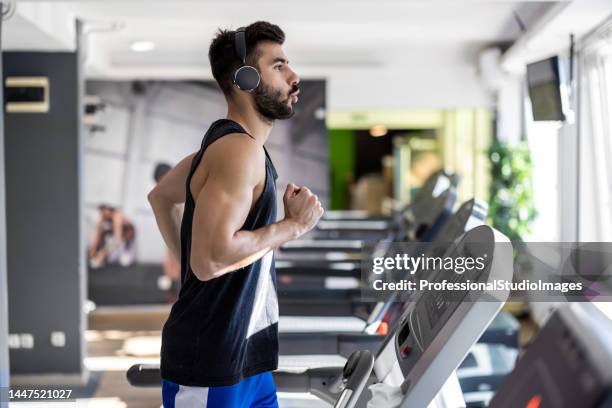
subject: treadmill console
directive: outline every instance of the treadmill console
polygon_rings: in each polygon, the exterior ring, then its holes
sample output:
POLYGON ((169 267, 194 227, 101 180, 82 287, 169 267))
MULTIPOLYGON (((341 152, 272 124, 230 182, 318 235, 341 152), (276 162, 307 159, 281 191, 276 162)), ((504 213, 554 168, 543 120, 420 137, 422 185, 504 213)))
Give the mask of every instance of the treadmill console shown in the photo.
MULTIPOLYGON (((428 290, 418 293, 401 318, 401 322, 383 344, 375 362, 375 372, 378 379, 384 383, 402 388, 405 395, 403 406, 427 406, 444 383, 463 360, 471 348, 494 318, 509 295, 508 291, 428 290)), ((481 225, 463 234, 445 253, 444 257, 484 257, 486 261, 482 269, 474 268, 460 274, 452 271, 431 272, 427 280, 434 283, 445 281, 452 283, 471 282, 489 282, 495 279, 511 280, 513 272, 512 246, 507 238, 489 226, 481 225)))
MULTIPOLYGON (((451 317, 464 302, 477 301, 477 294, 469 291, 453 291, 431 290, 421 294, 412 306, 403 317, 401 329, 396 337, 396 353, 400 360, 400 366, 403 374, 409 373, 422 355, 425 349, 429 347, 435 338, 448 323, 451 317)), ((462 256, 477 257, 486 254, 493 254, 495 244, 492 230, 484 226, 480 231, 476 230, 470 231, 458 244, 453 246, 446 252, 445 256, 457 257, 462 256), (479 241, 472 241, 475 237, 479 241)), ((473 282, 487 282, 492 263, 488 262, 482 270, 475 269, 469 270, 462 274, 451 272, 439 271, 428 279, 437 283, 446 280, 454 284, 469 280, 473 282)), ((489 255, 486 259, 491 259, 489 255)))

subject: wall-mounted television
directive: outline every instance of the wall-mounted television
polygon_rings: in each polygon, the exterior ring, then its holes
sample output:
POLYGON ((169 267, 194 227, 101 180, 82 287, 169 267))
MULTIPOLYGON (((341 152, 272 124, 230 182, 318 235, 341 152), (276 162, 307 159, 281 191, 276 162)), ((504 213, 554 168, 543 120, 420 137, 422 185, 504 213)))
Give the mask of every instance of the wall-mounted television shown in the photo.
POLYGON ((559 60, 557 56, 533 63, 527 65, 527 77, 528 91, 531 103, 533 116, 534 121, 563 121, 565 118, 562 107, 562 102, 560 90, 559 60))

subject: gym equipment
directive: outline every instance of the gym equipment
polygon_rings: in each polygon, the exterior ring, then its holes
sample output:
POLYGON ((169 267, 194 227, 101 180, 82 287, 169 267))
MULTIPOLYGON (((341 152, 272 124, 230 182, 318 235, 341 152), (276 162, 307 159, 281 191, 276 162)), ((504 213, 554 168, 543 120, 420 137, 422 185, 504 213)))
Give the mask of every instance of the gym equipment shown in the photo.
POLYGON ((522 407, 535 408, 568 408, 572 407, 591 408, 609 408, 612 404, 612 345, 609 341, 612 337, 612 322, 592 304, 584 302, 567 304, 556 310, 523 355, 514 369, 504 380, 488 406, 492 408, 522 407))
MULTIPOLYGON (((319 282, 318 287, 325 288, 325 279, 331 276, 338 277, 350 277, 359 278, 361 274, 360 264, 361 254, 356 252, 365 252, 367 244, 358 240, 302 240, 294 244, 288 243, 288 248, 294 248, 294 251, 281 251, 276 255, 275 263, 281 297, 288 293, 282 291, 298 285, 292 285, 295 276, 306 276, 314 283, 319 282), (330 251, 323 251, 324 247, 330 251)), ((394 241, 419 241, 423 242, 432 241, 438 234, 440 230, 451 215, 456 199, 455 189, 451 187, 436 197, 414 203, 410 210, 405 211, 406 227, 401 231, 393 231, 383 240, 376 243, 370 253, 385 255, 394 241)))
MULTIPOLYGON (((316 253, 287 253, 280 253, 275 262, 277 277, 280 309, 287 315, 298 315, 325 316, 357 314, 366 317, 371 311, 367 304, 374 304, 376 299, 366 299, 359 289, 359 281, 361 271, 358 254, 338 252, 316 253), (338 278, 350 278, 339 282, 338 278)), ((448 187, 447 183, 430 181, 420 197, 436 194, 438 196, 429 199, 419 198, 404 213, 407 229, 401 235, 397 232, 390 234, 388 238, 376 244, 372 253, 386 254, 394 239, 403 241, 411 239, 432 240, 437 236, 450 216, 456 199, 456 193, 452 186, 439 194, 437 186, 448 187)), ((309 248, 318 246, 338 250, 338 241, 311 240, 300 242, 301 249, 305 251, 309 248)), ((346 250, 349 244, 354 251, 361 251, 363 243, 357 240, 341 241, 346 250)), ((486 212, 486 207, 479 203, 473 209, 476 214, 484 219, 486 212), (477 209, 485 208, 484 212, 477 209)), ((431 180, 438 180, 446 178, 444 174, 433 175, 431 180)), ((452 235, 450 241, 465 230, 462 228, 452 235)), ((318 332, 327 325, 318 324, 318 332)), ((360 324, 359 319, 354 319, 354 326, 360 324)))
MULTIPOLYGON (((393 215, 374 215, 362 210, 329 210, 324 213, 321 221, 389 221, 393 219, 393 215)), ((413 203, 424 196, 430 195, 430 192, 438 192, 438 193, 447 188, 444 181, 436 182, 431 181, 437 179, 441 176, 445 176, 451 186, 457 187, 460 180, 460 178, 457 174, 441 169, 431 175, 417 192, 415 196, 411 201, 413 203)))
POLYGON ((382 238, 386 241, 401 241, 416 240, 427 241, 433 239, 440 225, 451 213, 456 200, 455 186, 451 180, 457 180, 441 171, 430 176, 425 184, 411 203, 389 221, 373 220, 323 221, 323 225, 328 231, 336 231, 338 236, 341 231, 350 232, 351 236, 357 235, 362 239, 304 239, 291 241, 282 246, 277 258, 282 260, 286 252, 298 251, 302 252, 323 251, 360 252, 367 243, 379 242, 382 238))
POLYGON ((167 303, 167 291, 158 286, 158 279, 165 276, 162 266, 158 264, 147 264, 137 263, 128 268, 117 265, 106 265, 96 269, 88 269, 88 298, 99 306, 140 305, 156 305, 167 303), (121 285, 116 284, 121 281, 121 285))
POLYGON ((520 325, 516 318, 510 313, 505 311, 498 314, 486 331, 483 338, 479 342, 491 344, 500 344, 512 349, 519 350, 519 335, 520 325))
MULTIPOLYGON (((385 314, 390 319, 393 314, 402 314, 395 307, 402 304, 393 294, 387 302, 376 302, 376 299, 367 299, 361 289, 356 284, 353 288, 339 289, 331 289, 327 283, 332 279, 328 276, 291 276, 293 286, 283 285, 283 273, 277 273, 280 310, 284 316, 316 316, 361 315, 371 323, 380 321, 385 314), (374 313, 365 305, 378 303, 374 308, 374 313)), ((440 227, 435 240, 431 244, 424 243, 424 252, 433 251, 437 246, 446 245, 454 240, 467 230, 483 223, 487 213, 487 205, 475 198, 466 202, 450 217, 440 227)), ((386 254, 393 242, 380 243, 375 253, 386 254)), ((365 324, 356 320, 352 330, 358 332, 364 330, 365 324)), ((352 276, 356 280, 361 277, 361 264, 356 275, 343 275, 347 277, 352 276)), ((327 274, 337 276, 337 270, 328 271, 327 274)), ((298 320, 297 326, 305 324, 303 320, 298 320)), ((310 329, 312 324, 307 324, 310 329)))
MULTIPOLYGON (((361 269, 356 257, 351 259, 352 263, 336 262, 329 263, 324 260, 316 261, 317 253, 307 253, 305 254, 292 254, 294 260, 296 256, 309 260, 304 267, 297 261, 290 261, 285 257, 279 256, 275 261, 277 277, 279 300, 282 310, 286 310, 288 314, 312 314, 313 304, 326 305, 317 313, 333 314, 338 312, 334 311, 334 304, 342 309, 339 313, 346 314, 348 304, 361 304, 375 302, 375 299, 365 299, 359 290, 359 280, 361 276, 361 269), (338 289, 338 277, 353 278, 347 282, 341 282, 345 289, 338 289), (313 299, 322 300, 314 303, 313 299), (288 266, 282 262, 290 262, 288 266)), ((451 187, 438 196, 429 200, 423 200, 413 205, 411 210, 407 212, 407 219, 420 220, 409 222, 410 227, 400 236, 392 234, 386 239, 377 243, 371 253, 380 256, 387 254, 389 249, 395 240, 403 241, 419 239, 423 242, 434 240, 450 216, 456 199, 455 188, 451 187)), ((328 259, 332 253, 320 253, 328 259)), ((325 242, 335 245, 334 240, 325 242)), ((309 241, 314 244, 321 241, 309 241)), ((361 245, 360 241, 353 241, 361 245)))
POLYGON ((513 369, 518 355, 518 350, 501 344, 491 344, 477 343, 472 348, 456 372, 463 394, 465 400, 468 407, 484 407, 494 394, 499 385, 502 381, 513 369))
MULTIPOLYGON (((375 359, 371 353, 356 352, 348 360, 343 371, 336 367, 315 368, 299 373, 278 370, 275 374, 277 390, 287 392, 309 392, 338 407, 346 408, 365 405, 367 396, 361 392, 367 383, 381 382, 402 392, 401 407, 426 407, 437 395, 442 402, 433 401, 439 406, 449 399, 449 394, 462 399, 452 392, 445 395, 442 388, 452 387, 454 381, 447 382, 477 340, 501 308, 509 295, 508 291, 470 291, 452 293, 441 291, 420 293, 403 315, 400 324, 386 339, 375 359)), ((479 282, 492 282, 496 280, 511 280, 513 271, 512 247, 506 236, 485 225, 470 230, 459 239, 457 245, 449 249, 445 256, 478 256, 489 255, 486 267, 480 271, 475 270, 451 277, 453 282, 463 282, 467 279, 479 282)), ((449 276, 440 272, 435 276, 434 281, 441 282, 449 276)))
POLYGON ((505 377, 513 370, 518 354, 519 347, 518 342, 519 323, 512 314, 505 312, 500 312, 492 322, 476 344, 472 348, 470 352, 457 370, 457 376, 468 408, 478 408, 485 407, 505 377))
POLYGON ((236 30, 234 36, 234 46, 236 54, 243 64, 233 73, 233 83, 241 90, 248 92, 254 91, 260 83, 260 75, 258 71, 255 67, 251 66, 246 63, 246 49, 245 28, 241 27, 236 30))
MULTIPOLYGON (((351 355, 344 368, 338 366, 309 369, 305 371, 281 370, 274 373, 277 389, 282 392, 309 392, 333 404, 337 400, 336 407, 353 407, 361 399, 364 386, 374 380, 371 376, 372 370, 377 380, 392 387, 399 387, 403 395, 402 407, 414 406, 424 407, 438 394, 440 398, 447 399, 451 395, 458 398, 456 380, 447 381, 497 313, 507 298, 508 292, 469 291, 453 293, 434 291, 419 293, 402 316, 400 323, 386 339, 376 357, 369 351, 358 351, 351 355)), ((490 282, 497 279, 510 280, 512 276, 512 247, 507 238, 490 227, 481 225, 465 233, 444 255, 449 257, 466 256, 476 257, 488 254, 485 268, 452 275, 453 281, 462 282, 469 278, 473 282, 490 282)), ((131 385, 138 386, 160 386, 159 367, 151 365, 134 365, 128 370, 127 377, 131 385)), ((434 281, 439 282, 449 276, 441 271, 434 275, 434 281)))
POLYGON ((363 239, 374 240, 384 238, 397 224, 396 220, 391 218, 386 220, 382 219, 376 220, 320 220, 312 233, 316 239, 363 239))

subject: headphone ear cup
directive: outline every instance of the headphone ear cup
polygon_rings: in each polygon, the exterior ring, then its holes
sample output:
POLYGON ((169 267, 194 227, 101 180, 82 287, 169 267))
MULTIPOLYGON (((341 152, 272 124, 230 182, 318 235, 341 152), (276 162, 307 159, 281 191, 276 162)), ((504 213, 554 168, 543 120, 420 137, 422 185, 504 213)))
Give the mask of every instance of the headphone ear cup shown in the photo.
POLYGON ((234 73, 234 82, 238 87, 240 89, 244 91, 250 92, 256 89, 259 84, 260 80, 260 75, 256 68, 248 65, 244 65, 237 69, 234 73))

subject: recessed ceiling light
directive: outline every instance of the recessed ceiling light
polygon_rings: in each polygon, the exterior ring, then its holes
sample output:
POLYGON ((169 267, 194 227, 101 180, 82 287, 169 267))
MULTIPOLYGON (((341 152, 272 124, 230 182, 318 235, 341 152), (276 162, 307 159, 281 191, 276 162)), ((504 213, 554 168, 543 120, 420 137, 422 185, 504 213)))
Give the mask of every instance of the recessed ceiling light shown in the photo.
POLYGON ((376 125, 371 128, 369 132, 372 137, 380 137, 384 136, 388 133, 388 129, 383 125, 376 125))
POLYGON ((155 43, 151 41, 142 40, 140 41, 135 41, 131 43, 130 47, 132 51, 137 52, 145 52, 153 50, 155 47, 155 43))

